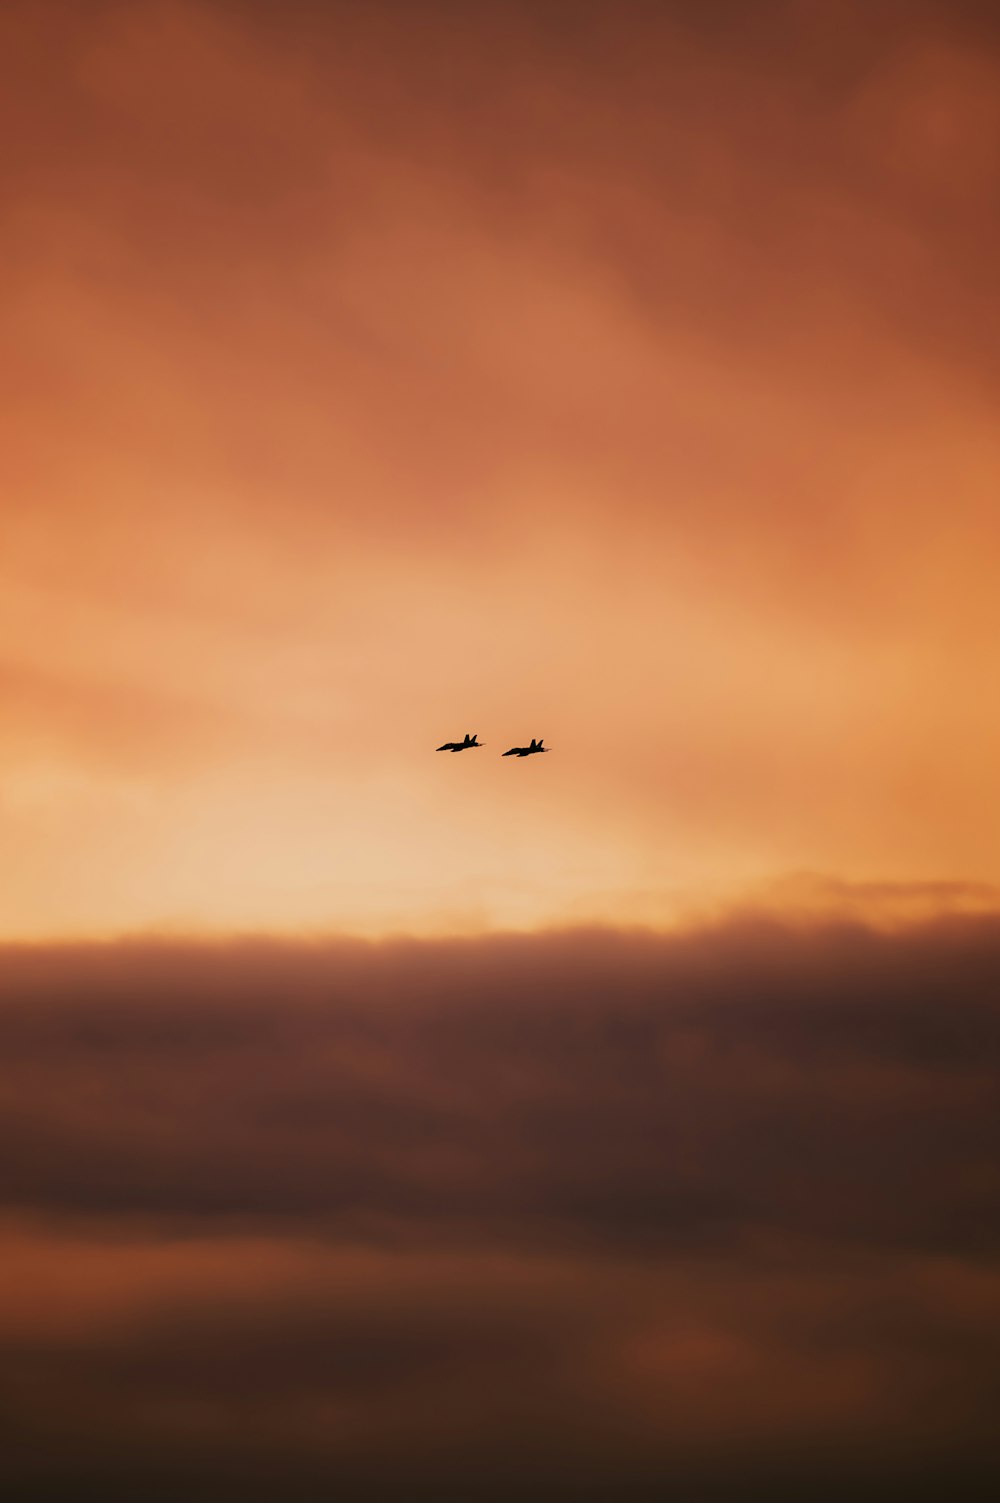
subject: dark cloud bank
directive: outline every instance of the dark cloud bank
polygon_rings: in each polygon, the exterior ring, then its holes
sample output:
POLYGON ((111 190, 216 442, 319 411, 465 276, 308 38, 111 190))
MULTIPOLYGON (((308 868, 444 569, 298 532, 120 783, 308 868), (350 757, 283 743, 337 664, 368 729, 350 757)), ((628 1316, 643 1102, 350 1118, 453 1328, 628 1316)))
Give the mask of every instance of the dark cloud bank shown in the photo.
POLYGON ((999 919, 962 917, 886 935, 855 925, 805 931, 750 920, 679 938, 590 932, 435 943, 193 946, 145 945, 0 951, 0 1047, 3 1053, 0 1465, 16 1498, 644 1498, 989 1496, 998 1479, 993 1443, 1000 1308, 999 919))

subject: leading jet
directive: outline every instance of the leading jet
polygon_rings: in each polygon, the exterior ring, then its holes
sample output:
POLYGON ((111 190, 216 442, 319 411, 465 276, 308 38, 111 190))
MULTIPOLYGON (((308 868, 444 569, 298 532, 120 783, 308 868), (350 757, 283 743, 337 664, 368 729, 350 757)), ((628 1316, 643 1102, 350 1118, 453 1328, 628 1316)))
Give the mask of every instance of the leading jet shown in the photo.
POLYGON ((545 748, 543 744, 543 738, 533 739, 528 747, 513 747, 502 754, 504 757, 511 756, 526 757, 538 753, 550 752, 551 748, 545 748))
POLYGON ((483 745, 477 741, 477 732, 470 736, 467 732, 463 741, 445 743, 436 749, 438 751, 460 752, 466 749, 475 748, 479 748, 483 745))

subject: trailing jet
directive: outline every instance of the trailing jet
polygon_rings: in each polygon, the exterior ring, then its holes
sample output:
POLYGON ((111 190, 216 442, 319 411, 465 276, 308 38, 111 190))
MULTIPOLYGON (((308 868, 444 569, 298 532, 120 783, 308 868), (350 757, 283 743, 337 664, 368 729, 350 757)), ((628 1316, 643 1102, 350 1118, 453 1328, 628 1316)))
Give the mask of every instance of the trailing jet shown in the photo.
POLYGON ((477 737, 477 733, 470 736, 467 732, 463 741, 446 743, 435 750, 444 751, 459 752, 466 749, 473 748, 479 748, 483 744, 478 742, 477 737))
POLYGON ((543 738, 533 739, 528 747, 513 747, 501 755, 506 756, 511 756, 526 757, 536 753, 548 752, 551 748, 545 748, 543 744, 543 738))

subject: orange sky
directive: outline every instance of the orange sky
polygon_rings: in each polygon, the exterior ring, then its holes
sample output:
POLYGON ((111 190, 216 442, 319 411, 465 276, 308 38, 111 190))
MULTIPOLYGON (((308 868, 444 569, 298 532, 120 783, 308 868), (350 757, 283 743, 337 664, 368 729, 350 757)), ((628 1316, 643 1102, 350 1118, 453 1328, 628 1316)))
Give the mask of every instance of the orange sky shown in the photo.
POLYGON ((0 0, 0 1058, 1 1455, 16 1498, 157 1500, 631 1498, 997 1497, 995 1359, 1000 1320, 996 998, 1000 998, 1000 424, 1000 13, 983 0, 0 0), (543 762, 498 755, 534 735, 554 748, 543 762), (451 757, 433 749, 468 730, 486 749, 451 757))
POLYGON ((996 175, 1000 160, 1000 49, 989 7, 881 4, 649 5, 190 3, 74 4, 13 0, 0 10, 3 344, 0 468, 0 937, 70 936, 165 928, 463 931, 589 919, 662 923, 681 907, 807 871, 845 883, 1000 882, 1000 705, 996 693, 1000 476, 996 175), (496 753, 536 734, 556 749, 544 762, 501 762, 496 753), (471 730, 485 751, 436 758, 437 743, 471 730))

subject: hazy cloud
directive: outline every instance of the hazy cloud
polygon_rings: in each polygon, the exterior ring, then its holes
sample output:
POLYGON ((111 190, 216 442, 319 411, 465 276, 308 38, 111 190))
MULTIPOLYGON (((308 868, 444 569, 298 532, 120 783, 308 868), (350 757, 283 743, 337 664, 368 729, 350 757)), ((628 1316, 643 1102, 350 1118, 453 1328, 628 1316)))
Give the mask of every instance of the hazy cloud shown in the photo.
POLYGON ((916 1465, 971 1483, 986 1467, 993 1351, 1000 1331, 997 1079, 1000 929, 995 918, 954 918, 889 935, 850 925, 810 931, 750 920, 670 939, 605 931, 446 943, 7 949, 0 965, 6 1288, 0 1302, 0 1335, 10 1358, 11 1465, 23 1482, 39 1469, 22 1436, 58 1438, 64 1486, 91 1477, 159 1475, 162 1487, 274 1487, 283 1473, 307 1496, 340 1482, 399 1496, 434 1488, 605 1496, 611 1486, 745 1489, 747 1476, 795 1489, 827 1467, 831 1483, 883 1497, 912 1483, 916 1465))

